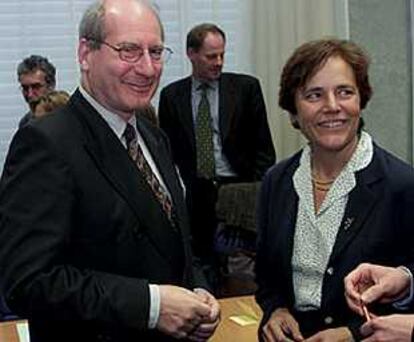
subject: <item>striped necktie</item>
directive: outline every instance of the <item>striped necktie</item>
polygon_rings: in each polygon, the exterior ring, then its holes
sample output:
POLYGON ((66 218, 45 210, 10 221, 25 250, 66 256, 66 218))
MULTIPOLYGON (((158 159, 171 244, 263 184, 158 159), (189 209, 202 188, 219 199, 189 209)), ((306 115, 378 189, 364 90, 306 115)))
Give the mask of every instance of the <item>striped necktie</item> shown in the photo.
POLYGON ((195 132, 196 138, 197 164, 197 173, 199 177, 211 179, 215 176, 215 165, 214 152, 213 139, 212 120, 210 112, 210 104, 207 96, 208 84, 203 84, 197 89, 201 90, 201 99, 199 103, 196 120, 196 128, 195 132))
POLYGON ((172 203, 170 198, 166 191, 159 181, 145 158, 142 150, 138 142, 136 131, 131 124, 127 123, 127 125, 124 132, 124 136, 128 152, 129 155, 136 165, 154 194, 171 223, 174 225, 172 218, 172 203))

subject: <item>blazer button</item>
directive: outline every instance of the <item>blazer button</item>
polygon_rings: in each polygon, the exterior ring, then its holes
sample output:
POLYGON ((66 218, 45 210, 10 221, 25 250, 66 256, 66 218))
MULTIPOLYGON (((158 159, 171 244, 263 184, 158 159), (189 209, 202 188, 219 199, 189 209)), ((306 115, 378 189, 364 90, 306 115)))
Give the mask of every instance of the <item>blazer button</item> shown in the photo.
POLYGON ((333 318, 329 316, 328 316, 324 318, 324 323, 327 325, 329 325, 333 323, 333 318))
POLYGON ((329 267, 326 272, 329 274, 327 275, 333 275, 334 271, 334 268, 333 267, 329 267))

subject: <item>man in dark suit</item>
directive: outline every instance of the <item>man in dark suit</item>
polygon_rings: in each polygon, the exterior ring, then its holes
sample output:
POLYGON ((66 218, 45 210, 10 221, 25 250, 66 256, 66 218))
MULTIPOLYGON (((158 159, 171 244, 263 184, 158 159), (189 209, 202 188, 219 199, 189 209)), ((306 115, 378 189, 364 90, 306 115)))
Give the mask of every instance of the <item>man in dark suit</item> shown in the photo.
POLYGON ((14 311, 29 320, 32 341, 166 341, 176 338, 204 341, 214 332, 219 320, 219 306, 214 297, 205 290, 195 287, 203 284, 201 277, 196 277, 192 262, 187 214, 181 185, 170 155, 168 140, 165 135, 145 118, 136 117, 134 113, 148 106, 158 85, 167 49, 163 44, 163 30, 158 16, 147 2, 135 0, 107 0, 94 3, 86 11, 80 24, 78 55, 81 72, 81 84, 65 107, 54 114, 32 122, 19 130, 12 141, 0 185, 0 272, 7 301, 14 311))
POLYGON ((231 73, 222 73, 225 49, 225 33, 214 24, 199 24, 187 34, 187 55, 192 64, 192 75, 169 85, 163 89, 160 96, 159 113, 159 123, 170 139, 174 159, 186 185, 191 213, 192 232, 194 244, 194 253, 199 255, 207 264, 211 258, 214 232, 216 227, 215 206, 217 195, 217 186, 224 183, 249 182, 260 180, 266 171, 275 161, 275 153, 267 121, 265 105, 260 85, 257 79, 251 76, 231 73), (208 139, 212 145, 206 147, 200 136, 204 136, 199 130, 202 125, 200 110, 204 102, 208 103, 208 139), (209 167, 213 171, 207 173, 203 165, 208 155, 209 167))

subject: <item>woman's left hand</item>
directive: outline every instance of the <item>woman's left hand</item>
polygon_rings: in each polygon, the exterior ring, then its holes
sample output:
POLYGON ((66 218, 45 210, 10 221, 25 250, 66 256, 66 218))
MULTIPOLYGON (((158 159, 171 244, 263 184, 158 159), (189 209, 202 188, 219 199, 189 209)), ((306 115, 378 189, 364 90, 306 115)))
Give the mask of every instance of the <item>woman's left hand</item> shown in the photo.
POLYGON ((340 328, 329 329, 321 331, 313 335, 305 340, 307 342, 350 342, 354 341, 354 340, 350 331, 347 327, 338 327, 340 328))

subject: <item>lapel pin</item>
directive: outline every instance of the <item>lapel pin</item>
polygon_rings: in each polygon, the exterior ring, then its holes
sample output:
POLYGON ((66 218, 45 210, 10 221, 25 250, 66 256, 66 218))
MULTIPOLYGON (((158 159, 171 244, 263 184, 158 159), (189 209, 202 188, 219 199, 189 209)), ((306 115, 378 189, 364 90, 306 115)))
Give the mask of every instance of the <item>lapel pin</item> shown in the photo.
POLYGON ((344 230, 348 230, 352 224, 354 220, 354 218, 352 217, 348 218, 346 218, 344 222, 344 230))

